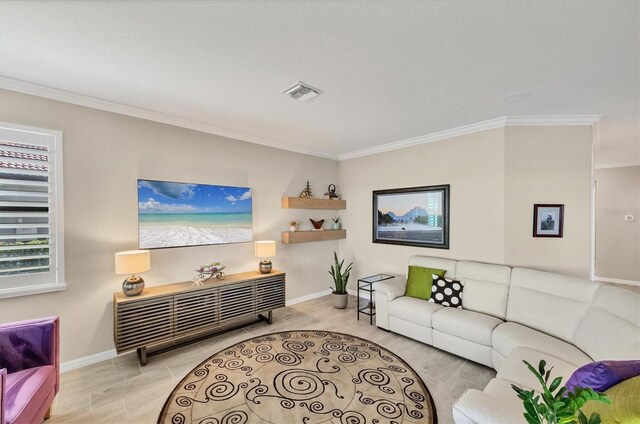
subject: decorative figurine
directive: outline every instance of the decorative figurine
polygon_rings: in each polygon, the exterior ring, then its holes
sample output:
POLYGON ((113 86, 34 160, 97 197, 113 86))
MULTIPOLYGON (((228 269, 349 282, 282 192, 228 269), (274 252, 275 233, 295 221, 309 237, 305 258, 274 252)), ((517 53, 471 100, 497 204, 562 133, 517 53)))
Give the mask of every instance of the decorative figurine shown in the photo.
POLYGON ((290 221, 290 231, 293 232, 297 230, 297 225, 298 227, 299 223, 298 221, 290 221))
POLYGON ((312 195, 309 181, 307 179, 306 185, 302 192, 300 193, 299 197, 302 198, 308 198, 312 197, 312 195))
POLYGON ((197 272, 192 279, 194 286, 200 286, 202 285, 211 278, 215 276, 215 278, 219 280, 223 280, 226 276, 224 272, 222 272, 225 268, 225 266, 222 266, 220 262, 213 262, 213 263, 200 266, 196 271, 197 272))
POLYGON ((322 230, 322 227, 324 223, 324 219, 322 219, 318 221, 316 221, 312 219, 310 219, 310 221, 312 224, 314 228, 314 230, 322 230))
POLYGON ((336 193, 336 188, 335 184, 330 184, 327 189, 329 191, 328 192, 324 194, 324 198, 327 199, 338 199, 339 197, 336 193))

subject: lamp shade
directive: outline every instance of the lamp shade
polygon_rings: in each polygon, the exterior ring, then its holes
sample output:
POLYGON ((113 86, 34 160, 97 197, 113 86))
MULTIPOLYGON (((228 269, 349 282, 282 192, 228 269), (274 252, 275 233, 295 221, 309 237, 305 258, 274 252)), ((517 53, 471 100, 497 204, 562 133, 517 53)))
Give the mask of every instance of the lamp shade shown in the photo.
POLYGON ((147 250, 134 250, 130 251, 126 251, 115 253, 115 274, 134 274, 144 272, 150 270, 150 252, 147 250))
POLYGON ((263 241, 255 241, 255 256, 263 258, 272 257, 276 255, 276 242, 271 240, 267 240, 263 241))

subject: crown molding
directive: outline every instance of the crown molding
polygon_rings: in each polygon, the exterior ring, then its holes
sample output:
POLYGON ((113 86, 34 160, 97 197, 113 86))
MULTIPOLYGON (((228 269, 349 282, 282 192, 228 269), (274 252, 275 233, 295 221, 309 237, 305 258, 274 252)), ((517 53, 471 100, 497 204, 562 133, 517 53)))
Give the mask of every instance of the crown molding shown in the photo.
POLYGON ((605 169, 616 168, 627 167, 640 166, 640 161, 634 161, 636 162, 616 163, 609 163, 597 164, 595 165, 595 169, 605 169))
POLYGON ((31 83, 6 77, 0 76, 0 88, 7 90, 119 114, 230 138, 297 153, 339 161, 366 156, 419 145, 460 136, 498 128, 513 126, 539 126, 584 125, 595 126, 598 133, 601 115, 520 116, 507 116, 420 136, 353 151, 337 155, 301 148, 297 146, 250 134, 218 127, 145 109, 31 83))
POLYGON ((216 135, 289 151, 328 159, 337 160, 338 156, 302 148, 289 144, 254 135, 222 128, 141 108, 131 106, 93 97, 18 80, 0 76, 0 88, 7 90, 91 108, 147 120, 216 135))
POLYGON ((595 126, 601 119, 603 115, 558 115, 556 116, 507 116, 446 130, 434 133, 398 141, 363 149, 345 153, 338 156, 340 161, 406 148, 451 138, 493 129, 516 126, 595 126))

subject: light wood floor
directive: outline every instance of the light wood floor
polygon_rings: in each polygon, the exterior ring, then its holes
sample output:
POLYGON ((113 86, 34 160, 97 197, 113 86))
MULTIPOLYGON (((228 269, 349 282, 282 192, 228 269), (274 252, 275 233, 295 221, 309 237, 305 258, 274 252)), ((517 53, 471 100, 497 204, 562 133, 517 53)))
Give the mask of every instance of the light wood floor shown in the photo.
POLYGON ((356 297, 350 296, 348 309, 338 311, 332 307, 328 296, 274 311, 274 324, 259 323, 217 336, 150 358, 146 366, 139 367, 135 353, 126 354, 110 360, 62 374, 60 391, 54 403, 52 416, 46 424, 67 423, 155 423, 163 404, 174 387, 190 370, 216 352, 230 345, 260 334, 290 330, 328 330, 351 334, 377 343, 391 350, 411 365, 422 378, 435 400, 439 423, 452 423, 451 404, 468 388, 482 389, 495 374, 494 370, 402 336, 381 330, 369 325, 368 317, 361 316, 360 322, 356 320, 356 297))

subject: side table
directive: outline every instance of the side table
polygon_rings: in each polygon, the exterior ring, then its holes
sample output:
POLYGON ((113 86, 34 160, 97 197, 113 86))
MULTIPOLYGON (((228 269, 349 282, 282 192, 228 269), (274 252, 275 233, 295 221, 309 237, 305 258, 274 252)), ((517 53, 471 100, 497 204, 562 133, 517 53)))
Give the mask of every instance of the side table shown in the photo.
POLYGON ((374 283, 390 279, 395 278, 395 275, 385 274, 382 273, 358 279, 357 294, 358 300, 357 317, 358 321, 361 313, 370 317, 370 325, 373 325, 373 317, 375 314, 375 304, 373 301, 373 285, 374 283), (361 290, 369 293, 369 303, 363 307, 360 307, 360 292, 361 290))

